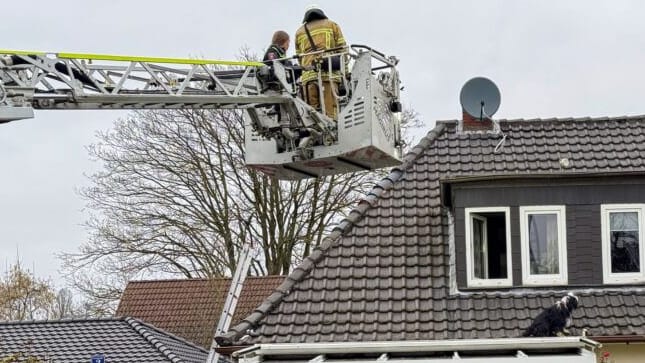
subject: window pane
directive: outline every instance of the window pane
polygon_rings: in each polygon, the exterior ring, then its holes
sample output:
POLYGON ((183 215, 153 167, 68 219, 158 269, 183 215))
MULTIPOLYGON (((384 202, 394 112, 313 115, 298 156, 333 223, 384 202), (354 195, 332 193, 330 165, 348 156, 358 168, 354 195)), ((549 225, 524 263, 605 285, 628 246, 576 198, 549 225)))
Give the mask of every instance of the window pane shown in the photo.
POLYGON ((486 273, 486 269, 484 265, 486 260, 485 253, 484 239, 483 230, 484 230, 483 226, 484 222, 478 219, 472 219, 473 233, 473 249, 474 257, 473 259, 474 263, 473 270, 474 274, 473 274, 475 278, 487 278, 486 273))
POLYGON ((485 213, 472 214, 470 218, 471 227, 472 261, 471 271, 474 278, 481 279, 500 279, 507 278, 508 275, 506 259, 506 233, 505 212, 489 212, 485 213))
POLYGON ((559 255, 557 214, 528 214, 530 271, 531 274, 559 274, 559 255))
POLYGON ((613 231, 622 231, 626 230, 631 231, 638 230, 638 212, 615 212, 610 214, 610 229, 613 231))
POLYGON ((506 224, 505 213, 495 213, 486 214, 487 222, 487 246, 487 274, 489 279, 504 279, 508 277, 507 258, 506 224))
POLYGON ((611 261, 611 269, 612 273, 621 273, 640 272, 639 233, 638 216, 638 212, 615 212, 610 214, 610 239, 611 261))

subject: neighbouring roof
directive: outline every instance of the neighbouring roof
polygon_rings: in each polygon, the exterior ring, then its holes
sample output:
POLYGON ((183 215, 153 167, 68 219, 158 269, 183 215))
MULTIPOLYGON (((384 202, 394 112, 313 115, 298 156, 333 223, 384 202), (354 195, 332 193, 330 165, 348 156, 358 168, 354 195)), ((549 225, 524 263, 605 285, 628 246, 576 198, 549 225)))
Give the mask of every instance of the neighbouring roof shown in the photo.
MULTIPOLYGON (((510 337, 518 337, 537 314, 569 291, 559 288, 553 290, 517 289, 508 291, 462 292, 451 290, 449 239, 449 217, 440 200, 440 181, 474 178, 632 174, 645 174, 645 116, 632 117, 561 119, 500 120, 500 127, 508 137, 498 153, 492 152, 503 136, 487 133, 458 133, 456 121, 441 121, 404 157, 402 165, 380 181, 349 215, 300 266, 289 275, 283 284, 243 321, 217 340, 221 344, 239 344, 239 338, 253 330, 252 343, 460 339, 510 337), (568 158, 571 167, 564 169, 559 161, 568 158)), ((574 326, 590 328, 589 335, 645 335, 645 289, 615 289, 575 290, 582 303, 574 315, 574 326)))
POLYGON ((115 363, 149 362, 154 363, 170 362, 175 363, 204 363, 209 355, 206 350, 162 330, 132 318, 108 318, 106 319, 90 319, 47 321, 30 321, 0 322, 0 360, 20 352, 27 355, 36 357, 40 360, 53 363, 82 362, 89 362, 94 354, 104 354, 106 362, 115 363))
MULTIPOLYGON (((124 291, 116 313, 117 316, 130 316, 144 321, 181 337, 205 348, 210 348, 216 327, 221 315, 230 284, 231 278, 216 278, 212 279, 189 279, 134 281, 129 282, 124 291)), ((242 291, 234 314, 232 324, 237 324, 252 311, 283 282, 285 276, 266 276, 262 277, 247 277, 243 285, 242 291)))

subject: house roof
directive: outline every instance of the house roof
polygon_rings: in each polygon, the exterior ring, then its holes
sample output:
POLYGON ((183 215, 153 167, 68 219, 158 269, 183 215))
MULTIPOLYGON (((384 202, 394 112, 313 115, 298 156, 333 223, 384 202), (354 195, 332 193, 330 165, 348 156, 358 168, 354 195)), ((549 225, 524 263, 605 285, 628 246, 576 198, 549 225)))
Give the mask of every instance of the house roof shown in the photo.
POLYGON ((43 361, 52 362, 89 362, 94 354, 103 354, 108 362, 115 363, 147 362, 154 363, 168 362, 177 363, 203 363, 207 358, 208 352, 202 348, 152 326, 132 318, 109 318, 107 319, 89 319, 46 321, 30 321, 0 322, 0 358, 6 358, 14 354, 21 353, 36 357, 43 361))
MULTIPOLYGON (((284 283, 242 322, 217 339, 220 344, 238 344, 241 336, 254 328, 253 343, 450 339, 518 337, 543 308, 551 305, 570 290, 526 290, 462 292, 451 286, 450 217, 441 205, 440 190, 442 181, 480 178, 632 174, 645 174, 645 116, 604 118, 500 120, 499 125, 507 138, 496 154, 494 150, 502 138, 502 134, 458 132, 458 121, 441 121, 404 158, 401 166, 382 179, 310 256, 288 276, 284 283), (563 158, 568 159, 569 165, 561 162, 563 158)), ((574 290, 582 302, 574 316, 574 326, 589 328, 591 335, 645 335, 645 289, 596 289, 574 290)))
MULTIPOLYGON (((215 332, 231 282, 231 278, 215 278, 213 279, 189 279, 134 281, 129 282, 124 291, 116 313, 119 316, 131 316, 151 324, 179 336, 200 346, 209 349, 215 332)), ((247 277, 243 286, 233 318, 232 324, 237 324, 265 299, 284 280, 284 276, 264 276, 262 277, 247 277)))

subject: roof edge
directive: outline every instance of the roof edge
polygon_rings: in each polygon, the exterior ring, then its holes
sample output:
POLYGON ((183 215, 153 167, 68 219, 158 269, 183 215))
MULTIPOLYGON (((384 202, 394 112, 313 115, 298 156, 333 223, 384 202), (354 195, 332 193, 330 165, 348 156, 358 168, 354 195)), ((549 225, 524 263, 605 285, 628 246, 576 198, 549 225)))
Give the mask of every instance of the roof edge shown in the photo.
POLYGON ((424 152, 446 129, 446 123, 437 123, 434 128, 427 133, 403 158, 400 166, 392 168, 389 174, 374 185, 364 198, 358 201, 357 205, 321 242, 308 257, 287 276, 282 284, 259 306, 246 318, 239 324, 230 328, 228 332, 215 338, 219 346, 241 345, 245 344, 237 341, 249 330, 256 328, 264 317, 281 303, 284 297, 289 294, 294 285, 304 279, 324 256, 326 251, 330 249, 339 238, 349 232, 358 221, 362 220, 366 213, 386 191, 390 190, 397 181, 399 181, 409 167, 422 156, 424 152))
POLYGON ((167 336, 191 347, 201 351, 206 354, 208 354, 207 350, 185 339, 159 328, 155 327, 140 320, 130 317, 124 317, 123 320, 134 330, 161 353, 164 356, 174 363, 181 363, 183 360, 174 353, 171 348, 166 346, 163 342, 159 341, 149 330, 153 330, 159 333, 167 336))

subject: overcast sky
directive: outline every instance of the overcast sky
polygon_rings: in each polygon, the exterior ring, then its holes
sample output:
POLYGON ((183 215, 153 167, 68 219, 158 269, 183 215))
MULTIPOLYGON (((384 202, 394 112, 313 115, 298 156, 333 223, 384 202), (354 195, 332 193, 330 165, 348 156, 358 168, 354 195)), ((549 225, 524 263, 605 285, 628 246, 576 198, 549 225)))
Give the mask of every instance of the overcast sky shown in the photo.
MULTIPOLYGON (((645 115, 645 21, 645 2, 639 1, 393 1, 345 1, 318 1, 330 18, 340 25, 348 42, 368 45, 400 58, 400 73, 404 85, 403 102, 420 113, 427 133, 437 119, 454 119, 460 116, 459 91, 464 82, 474 76, 485 76, 494 80, 502 92, 502 102, 496 118, 516 118, 645 115)), ((160 1, 23 0, 2 2, 1 49, 10 49, 218 59, 235 59, 241 47, 246 46, 259 54, 264 51, 274 30, 283 29, 294 35, 308 1, 160 1)), ((35 119, 0 125, 0 256, 3 270, 19 254, 26 266, 35 267, 37 275, 58 280, 59 262, 54 254, 64 251, 73 252, 87 237, 81 225, 88 215, 76 190, 87 185, 87 177, 100 166, 88 158, 85 146, 95 141, 95 131, 110 128, 113 121, 125 113, 110 111, 37 111, 35 119)))

